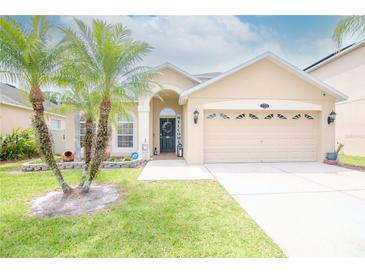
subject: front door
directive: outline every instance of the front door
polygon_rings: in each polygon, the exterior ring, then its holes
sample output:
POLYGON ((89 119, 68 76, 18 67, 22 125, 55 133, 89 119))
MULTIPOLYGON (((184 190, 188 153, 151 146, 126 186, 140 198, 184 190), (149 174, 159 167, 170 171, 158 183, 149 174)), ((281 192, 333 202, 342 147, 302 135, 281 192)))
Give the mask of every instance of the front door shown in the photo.
POLYGON ((175 118, 160 118, 160 151, 161 153, 166 152, 175 152, 175 118))

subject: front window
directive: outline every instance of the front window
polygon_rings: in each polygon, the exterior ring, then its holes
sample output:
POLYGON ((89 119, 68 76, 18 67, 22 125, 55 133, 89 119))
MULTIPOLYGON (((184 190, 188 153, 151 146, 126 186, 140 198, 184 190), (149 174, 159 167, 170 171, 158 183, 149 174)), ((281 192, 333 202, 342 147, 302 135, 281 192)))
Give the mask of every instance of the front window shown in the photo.
POLYGON ((132 117, 127 117, 129 118, 121 118, 118 120, 117 133, 117 146, 120 148, 133 148, 133 140, 134 126, 134 122, 132 117))
POLYGON ((61 121, 57 119, 51 119, 50 124, 50 128, 53 130, 57 130, 61 129, 61 121))
POLYGON ((84 146, 84 142, 86 131, 86 123, 84 119, 82 118, 81 117, 80 124, 80 146, 82 147, 84 146))
MULTIPOLYGON (((84 147, 84 143, 86 132, 86 119, 83 117, 81 117, 80 120, 80 147, 84 147)), ((93 124, 92 131, 95 136, 96 133, 96 126, 97 125, 93 124)))

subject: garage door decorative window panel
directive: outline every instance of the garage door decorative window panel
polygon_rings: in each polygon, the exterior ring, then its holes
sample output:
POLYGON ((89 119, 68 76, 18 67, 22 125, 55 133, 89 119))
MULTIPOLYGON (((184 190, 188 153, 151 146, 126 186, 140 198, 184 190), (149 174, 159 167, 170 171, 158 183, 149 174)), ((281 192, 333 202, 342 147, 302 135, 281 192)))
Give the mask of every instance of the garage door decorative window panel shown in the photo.
POLYGON ((228 120, 226 119, 230 119, 230 117, 228 115, 224 113, 220 113, 220 117, 223 119, 228 120))
POLYGON ((212 113, 210 114, 205 118, 210 120, 216 118, 216 113, 212 113))
POLYGON ((287 119, 284 115, 280 114, 277 114, 277 117, 280 119, 286 120, 287 119))
POLYGON ((250 113, 249 116, 250 118, 255 120, 260 119, 254 114, 250 113))
POLYGON ((235 117, 235 119, 240 120, 244 118, 245 118, 245 114, 243 113, 241 114, 239 114, 239 115, 235 117))
POLYGON ((311 115, 307 114, 305 114, 305 118, 309 120, 313 120, 314 119, 311 115))
POLYGON ((291 118, 294 120, 299 120, 301 118, 301 114, 298 114, 294 116, 291 118))

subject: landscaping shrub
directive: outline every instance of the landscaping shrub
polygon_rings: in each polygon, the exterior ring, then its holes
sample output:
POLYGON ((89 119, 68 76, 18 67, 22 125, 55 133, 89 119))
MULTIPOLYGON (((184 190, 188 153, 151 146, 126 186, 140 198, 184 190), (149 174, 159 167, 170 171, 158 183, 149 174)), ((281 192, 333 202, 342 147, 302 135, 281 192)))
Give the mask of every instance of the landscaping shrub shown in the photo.
POLYGON ((35 141, 32 135, 32 131, 29 129, 24 130, 16 129, 9 133, 4 136, 0 135, 0 146, 1 144, 0 159, 1 161, 8 160, 13 160, 13 159, 17 160, 29 158, 33 157, 38 156, 38 152, 35 143, 35 141))
POLYGON ((123 160, 126 161, 131 161, 131 157, 129 156, 125 156, 123 160))

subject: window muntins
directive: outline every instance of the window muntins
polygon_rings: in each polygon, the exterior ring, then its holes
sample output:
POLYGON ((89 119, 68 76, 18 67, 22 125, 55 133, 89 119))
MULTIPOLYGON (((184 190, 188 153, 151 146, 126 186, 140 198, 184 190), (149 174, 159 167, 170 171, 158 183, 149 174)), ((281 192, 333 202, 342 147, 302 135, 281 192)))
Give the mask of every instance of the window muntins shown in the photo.
POLYGON ((134 144, 134 120, 131 116, 127 118, 123 117, 118 119, 117 128, 117 147, 120 148, 133 148, 134 144))

